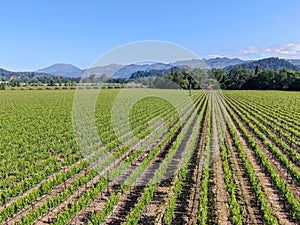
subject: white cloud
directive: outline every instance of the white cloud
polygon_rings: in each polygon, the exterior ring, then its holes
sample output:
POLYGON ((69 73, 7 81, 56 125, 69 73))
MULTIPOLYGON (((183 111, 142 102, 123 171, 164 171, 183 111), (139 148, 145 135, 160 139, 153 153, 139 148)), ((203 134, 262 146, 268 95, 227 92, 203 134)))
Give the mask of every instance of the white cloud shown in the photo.
POLYGON ((221 58, 226 57, 224 55, 212 54, 210 55, 208 55, 207 58, 221 58))
POLYGON ((274 57, 293 58, 300 58, 300 42, 296 43, 283 44, 270 47, 271 46, 263 46, 255 47, 257 46, 252 46, 248 48, 240 50, 237 52, 241 57, 246 58, 252 58, 269 57, 276 56, 274 57))

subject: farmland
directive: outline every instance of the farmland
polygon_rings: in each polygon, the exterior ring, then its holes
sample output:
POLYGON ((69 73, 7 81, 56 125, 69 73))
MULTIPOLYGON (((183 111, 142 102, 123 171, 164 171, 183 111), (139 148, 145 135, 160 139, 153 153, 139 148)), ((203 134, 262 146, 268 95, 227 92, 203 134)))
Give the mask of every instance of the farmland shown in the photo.
MULTIPOLYGON (((86 130, 76 134, 76 126, 88 127, 88 121, 82 120, 74 121, 74 99, 77 90, 10 90, 0 92, 0 224, 192 224, 300 224, 300 92, 264 91, 193 91, 193 97, 177 98, 178 92, 188 95, 186 91, 147 89, 128 89, 128 96, 137 96, 143 92, 148 94, 135 103, 124 122, 120 116, 117 126, 112 119, 112 111, 117 110, 116 114, 124 115, 115 103, 122 89, 102 89, 97 99, 94 111, 97 138, 86 130), (80 135, 85 137, 84 140, 77 140, 80 135), (128 118, 130 126, 125 126, 128 118), (174 103, 169 103, 175 97, 174 103)), ((97 90, 82 90, 89 94, 95 94, 97 90)))

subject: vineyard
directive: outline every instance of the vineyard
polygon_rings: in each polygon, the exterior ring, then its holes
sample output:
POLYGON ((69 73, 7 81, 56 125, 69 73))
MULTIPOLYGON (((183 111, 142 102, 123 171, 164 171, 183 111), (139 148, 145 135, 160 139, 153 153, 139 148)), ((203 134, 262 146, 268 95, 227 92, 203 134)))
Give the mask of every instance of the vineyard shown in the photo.
MULTIPOLYGON (((83 119, 76 124, 73 119, 72 112, 76 90, 12 90, 0 92, 0 224, 18 225, 33 224, 105 224, 109 225, 124 224, 191 224, 300 224, 300 92, 260 91, 225 91, 201 90, 193 91, 192 97, 188 97, 188 92, 176 90, 138 89, 133 88, 129 91, 133 97, 145 91, 148 95, 137 102, 131 110, 128 119, 130 127, 126 126, 126 117, 118 119, 118 135, 112 120, 112 110, 117 110, 116 114, 121 114, 122 108, 118 109, 114 104, 122 89, 101 89, 94 108, 97 137, 85 130, 79 134, 89 138, 79 142, 74 133, 74 126, 89 124, 83 119), (187 98, 177 98, 176 92, 184 92, 187 98), (176 99, 176 105, 169 102, 172 98, 176 99), (167 97, 158 98, 160 94, 167 97)), ((92 94, 100 90, 82 90, 92 94)))

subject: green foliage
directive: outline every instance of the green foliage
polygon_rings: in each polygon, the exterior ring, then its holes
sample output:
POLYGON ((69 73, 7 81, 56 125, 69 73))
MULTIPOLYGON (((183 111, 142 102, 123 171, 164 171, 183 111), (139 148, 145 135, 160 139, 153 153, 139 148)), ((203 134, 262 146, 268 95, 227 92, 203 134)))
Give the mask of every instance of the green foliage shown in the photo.
POLYGON ((63 83, 64 84, 67 86, 73 86, 80 81, 80 78, 72 78, 57 76, 48 76, 34 77, 30 77, 24 76, 26 77, 12 77, 9 82, 9 85, 12 87, 19 87, 21 84, 27 86, 41 86, 42 84, 46 84, 49 86, 55 86, 57 83, 60 87, 63 83))
MULTIPOLYGON (((204 224, 209 222, 208 203, 210 186, 208 182, 210 174, 208 167, 211 155, 210 143, 211 139, 211 111, 208 91, 205 95, 199 91, 192 96, 196 109, 189 107, 184 100, 179 105, 185 112, 181 118, 167 101, 154 97, 145 98, 135 105, 129 116, 130 130, 125 126, 119 126, 124 138, 133 148, 123 145, 116 137, 110 119, 114 101, 120 90, 106 89, 99 95, 95 112, 96 118, 97 130, 103 145, 97 145, 92 137, 88 140, 86 152, 87 160, 80 161, 77 144, 73 136, 73 126, 70 113, 73 103, 74 91, 26 91, 22 92, 6 91, 0 94, 0 108, 2 120, 0 120, 1 153, 0 182, 0 202, 4 205, 0 211, 0 223, 4 223, 5 219, 13 217, 36 202, 36 208, 23 214, 19 224, 32 224, 47 214, 48 210, 56 208, 68 199, 70 201, 55 217, 54 224, 66 224, 92 201, 100 197, 100 193, 106 190, 109 182, 122 175, 130 165, 139 160, 133 171, 129 173, 120 189, 113 189, 100 210, 91 212, 89 224, 98 224, 105 222, 106 218, 129 191, 134 183, 146 170, 163 148, 168 146, 166 154, 138 199, 136 204, 131 207, 125 219, 127 224, 136 224, 142 212, 152 199, 153 194, 181 144, 186 142, 184 151, 185 157, 175 171, 166 199, 165 211, 162 212, 166 224, 174 224, 174 211, 178 197, 182 191, 182 183, 186 176, 193 147, 198 140, 204 116, 208 114, 208 124, 204 127, 206 131, 204 157, 204 168, 200 183, 198 222, 204 224), (117 159, 119 160, 106 177, 101 175, 95 171, 103 171, 117 159), (130 138, 131 131, 141 139, 145 139, 144 143, 137 145, 137 141, 130 138), (151 124, 153 129, 149 129, 149 122, 158 117, 165 123, 151 124), (193 130, 189 138, 183 142, 183 137, 188 133, 188 129, 193 130), (71 200, 70 196, 75 196, 80 189, 80 194, 71 200), (154 145, 145 152, 145 146, 154 145), (151 132, 155 133, 154 137, 148 136, 151 132), (41 203, 37 201, 47 195, 41 203)), ((261 164, 263 171, 270 179, 289 210, 290 215, 296 222, 300 220, 300 206, 295 192, 285 178, 277 173, 266 151, 282 166, 295 182, 300 181, 299 171, 293 166, 300 163, 299 152, 287 144, 286 140, 299 147, 300 130, 299 125, 299 92, 255 91, 224 91, 223 97, 226 109, 220 108, 227 112, 243 135, 238 135, 230 120, 226 121, 233 143, 246 171, 265 224, 274 224, 278 222, 266 197, 268 193, 262 186, 252 165, 246 155, 240 140, 245 137, 254 155, 261 164), (253 138, 253 134, 260 139, 264 148, 264 152, 253 138), (275 133, 280 134, 279 139, 275 133)), ((242 224, 243 220, 242 208, 239 204, 234 176, 234 169, 230 163, 226 146, 220 143, 220 149, 228 202, 229 221, 233 224, 242 224)), ((142 89, 150 93, 167 92, 171 97, 178 91, 142 89)), ((293 77, 295 72, 286 70, 281 72, 286 78, 293 77)), ((214 70, 222 79, 226 77, 222 70, 214 70)), ((202 70, 194 71, 199 77, 206 75, 202 70)), ((176 74, 178 80, 190 73, 176 74)), ((220 122, 217 117, 218 132, 222 132, 220 122)), ((134 96, 142 90, 131 90, 134 96)), ((211 74, 207 73, 207 78, 211 80, 211 74)))
POLYGON ((254 74, 252 70, 243 68, 241 67, 236 67, 234 68, 228 72, 227 77, 227 78, 224 82, 226 89, 232 89, 237 90, 242 89, 242 87, 246 82, 248 80, 253 77, 254 74))
POLYGON ((226 73, 225 70, 216 69, 212 69, 212 72, 220 84, 221 88, 225 89, 234 90, 287 90, 300 91, 300 72, 283 69, 278 72, 273 70, 261 70, 259 65, 256 65, 255 71, 239 66, 234 67, 226 73))
POLYGON ((215 84, 214 77, 210 76, 205 70, 199 68, 191 69, 185 68, 181 68, 173 67, 175 68, 160 70, 140 71, 133 73, 130 79, 111 79, 111 82, 119 82, 121 83, 134 81, 134 80, 138 79, 138 81, 149 87, 153 88, 176 89, 181 88, 185 89, 189 89, 190 81, 192 89, 198 89, 204 85, 212 83, 215 84))
MULTIPOLYGON (((272 182, 276 187, 281 195, 285 200, 290 210, 292 217, 295 221, 300 221, 300 204, 297 198, 293 193, 287 183, 276 171, 270 162, 268 158, 261 149, 248 132, 245 127, 234 113, 229 105, 225 105, 228 112, 234 121, 245 138, 266 172, 267 175, 271 178, 272 182)), ((256 177, 255 172, 249 163, 244 152, 243 153, 243 148, 237 137, 236 133, 232 127, 228 120, 226 120, 227 125, 237 148, 249 175, 248 174, 250 181, 255 188, 256 186, 255 193, 259 202, 260 206, 264 219, 267 224, 277 224, 278 222, 277 218, 276 218, 270 214, 270 208, 267 203, 263 196, 263 192, 259 186, 256 177)), ((268 148, 273 155, 277 157, 282 164, 286 161, 284 155, 279 152, 276 148, 271 145, 268 145, 268 148)), ((236 112, 241 119, 251 130, 257 130, 244 115, 237 111, 236 112)), ((289 164, 285 164, 288 168, 290 167, 289 171, 295 171, 292 174, 293 179, 299 180, 299 173, 293 166, 289 164)), ((265 139, 263 133, 257 133, 256 134, 259 139, 263 140, 265 139)))
MULTIPOLYGON (((168 152, 159 168, 155 173, 153 178, 149 181, 141 196, 126 218, 125 224, 136 224, 139 218, 142 211, 146 205, 150 201, 156 186, 158 184, 177 149, 184 134, 191 123, 192 119, 198 114, 194 111, 189 108, 186 112, 183 119, 188 121, 184 127, 182 131, 177 137, 175 141, 172 144, 171 148, 168 152)), ((130 189, 132 185, 138 178, 147 168, 151 161, 153 161, 162 148, 168 144, 176 135, 181 128, 183 121, 178 120, 176 123, 169 127, 169 131, 162 139, 159 144, 148 153, 146 157, 138 166, 129 176, 121 186, 119 195, 125 195, 130 189)), ((114 205, 118 203, 119 199, 111 202, 111 196, 106 203, 107 207, 103 210, 94 214, 88 224, 99 224, 104 221, 106 216, 110 214, 113 209, 112 205, 109 203, 113 202, 114 205)), ((199 101, 204 102, 206 98, 202 95, 195 98, 198 103, 198 107, 200 107, 199 101)))
POLYGON ((132 73, 132 74, 129 79, 137 79, 147 77, 159 77, 166 76, 175 71, 180 71, 181 69, 177 67, 173 67, 169 69, 167 69, 155 70, 155 69, 143 71, 139 71, 132 73))

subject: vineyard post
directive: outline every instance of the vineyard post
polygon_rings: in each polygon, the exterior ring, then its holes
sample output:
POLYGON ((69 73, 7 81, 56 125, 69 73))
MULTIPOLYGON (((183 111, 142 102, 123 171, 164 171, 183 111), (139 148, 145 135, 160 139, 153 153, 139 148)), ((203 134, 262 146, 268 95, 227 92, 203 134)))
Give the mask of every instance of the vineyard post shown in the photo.
POLYGON ((50 223, 50 214, 49 216, 50 211, 48 207, 47 211, 48 217, 48 223, 50 223))
MULTIPOLYGON (((93 201, 93 205, 92 214, 93 215, 95 211, 95 201, 93 201)), ((101 199, 102 197, 102 190, 101 192, 101 199)))
POLYGON ((36 210, 35 209, 35 200, 32 204, 32 211, 36 210))
POLYGON ((189 95, 191 98, 192 94, 192 83, 191 80, 192 82, 192 78, 190 75, 189 78, 189 95))
POLYGON ((107 171, 106 180, 107 178, 107 187, 106 185, 107 190, 107 194, 109 194, 109 180, 108 175, 109 177, 109 171, 107 171))

